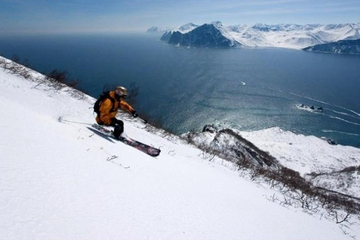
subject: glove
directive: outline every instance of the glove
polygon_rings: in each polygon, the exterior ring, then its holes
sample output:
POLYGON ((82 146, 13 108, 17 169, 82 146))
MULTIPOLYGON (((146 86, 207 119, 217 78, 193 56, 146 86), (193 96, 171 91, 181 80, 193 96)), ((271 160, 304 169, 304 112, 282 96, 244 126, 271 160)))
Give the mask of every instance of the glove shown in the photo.
POLYGON ((131 112, 133 117, 135 118, 139 116, 138 115, 137 111, 134 110, 131 112))

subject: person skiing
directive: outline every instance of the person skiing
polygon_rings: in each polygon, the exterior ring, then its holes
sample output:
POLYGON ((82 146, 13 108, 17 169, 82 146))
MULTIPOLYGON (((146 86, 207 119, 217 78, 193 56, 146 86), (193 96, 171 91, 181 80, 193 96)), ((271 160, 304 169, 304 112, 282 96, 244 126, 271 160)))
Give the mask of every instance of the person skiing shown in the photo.
POLYGON ((114 127, 113 135, 117 138, 123 133, 124 129, 124 122, 116 118, 117 113, 120 108, 131 113, 133 117, 138 117, 138 113, 134 109, 133 107, 124 100, 127 96, 127 89, 121 86, 117 86, 114 90, 107 93, 103 95, 103 99, 100 98, 95 105, 99 105, 96 118, 96 122, 100 125, 105 125, 114 127))

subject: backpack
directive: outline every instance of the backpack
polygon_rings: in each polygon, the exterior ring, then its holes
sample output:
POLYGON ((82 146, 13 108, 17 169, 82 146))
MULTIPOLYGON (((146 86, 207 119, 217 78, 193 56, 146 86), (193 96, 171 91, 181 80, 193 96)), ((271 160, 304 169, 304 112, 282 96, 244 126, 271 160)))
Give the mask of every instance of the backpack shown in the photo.
POLYGON ((105 91, 107 92, 103 92, 97 100, 94 105, 94 112, 98 115, 100 115, 100 107, 103 101, 107 100, 105 99, 110 99, 112 103, 112 108, 110 112, 114 112, 115 111, 114 109, 114 105, 115 99, 114 99, 109 95, 110 91, 105 91))

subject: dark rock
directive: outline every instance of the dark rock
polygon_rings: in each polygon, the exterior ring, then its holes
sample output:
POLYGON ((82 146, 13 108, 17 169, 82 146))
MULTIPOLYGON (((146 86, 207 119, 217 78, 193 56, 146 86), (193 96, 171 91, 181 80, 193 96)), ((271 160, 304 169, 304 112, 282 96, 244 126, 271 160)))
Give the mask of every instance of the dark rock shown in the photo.
POLYGON ((202 132, 207 132, 214 133, 218 132, 218 129, 213 125, 205 125, 203 128, 202 132))
POLYGON ((360 54, 360 39, 356 39, 358 40, 343 40, 336 42, 324 44, 321 44, 305 48, 302 50, 308 51, 324 53, 348 54, 360 54))

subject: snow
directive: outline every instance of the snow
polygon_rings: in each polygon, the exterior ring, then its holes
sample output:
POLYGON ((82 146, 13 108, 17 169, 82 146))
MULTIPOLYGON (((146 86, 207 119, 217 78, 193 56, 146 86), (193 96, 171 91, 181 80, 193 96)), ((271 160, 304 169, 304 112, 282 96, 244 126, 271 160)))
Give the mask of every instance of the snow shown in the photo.
POLYGON ((313 180, 314 185, 355 197, 360 199, 360 172, 356 171, 351 174, 340 171, 348 167, 355 167, 360 166, 360 149, 351 146, 331 145, 324 139, 318 138, 314 136, 307 136, 293 133, 289 131, 284 131, 276 127, 260 131, 248 132, 241 132, 242 136, 251 141, 256 142, 257 147, 268 152, 277 159, 285 166, 289 168, 297 171, 304 177, 310 178, 309 174, 313 173, 322 174, 313 180))
POLYGON ((349 166, 360 166, 360 149, 351 146, 331 145, 326 141, 320 138, 313 136, 307 136, 300 134, 296 134, 292 132, 283 130, 277 127, 275 127, 259 131, 247 132, 241 132, 241 135, 252 142, 255 142, 258 148, 268 152, 277 159, 284 165, 289 168, 297 171, 302 175, 309 174, 312 172, 329 172, 343 169, 349 166))
POLYGON ((198 27, 198 26, 192 23, 187 23, 189 24, 186 24, 178 28, 177 31, 178 31, 184 34, 185 33, 189 32, 198 27))
MULTIPOLYGON (((349 38, 356 39, 360 38, 359 29, 356 24, 324 25, 317 24, 307 25, 279 24, 275 25, 258 24, 244 30, 243 28, 241 32, 231 31, 229 34, 231 38, 247 46, 254 47, 254 46, 261 47, 275 47, 297 49, 301 49, 306 47, 324 43, 333 42, 349 38)), ((223 27, 229 29, 234 29, 231 27, 223 27)))
MULTIPOLYGON (((344 231, 344 225, 335 223, 319 215, 310 215, 295 207, 284 207, 277 203, 269 200, 269 196, 280 193, 266 185, 255 183, 239 175, 232 165, 216 157, 210 161, 200 150, 174 136, 165 138, 161 130, 151 132, 141 120, 128 117, 123 113, 119 115, 125 122, 126 135, 161 148, 161 155, 154 158, 126 145, 96 135, 88 129, 94 121, 91 106, 95 100, 88 96, 79 97, 77 91, 67 88, 56 90, 46 85, 14 75, 0 68, 0 106, 2 110, 0 149, 2 159, 0 163, 0 239, 348 239, 360 232, 358 221, 344 231)), ((249 138, 264 148, 273 148, 272 154, 278 150, 278 158, 302 157, 312 144, 321 145, 316 141, 309 141, 308 137, 295 135, 275 129, 247 134, 249 138), (281 149, 289 137, 294 146, 302 144, 305 148, 298 148, 297 152, 281 149), (274 134, 281 137, 281 141, 275 141, 274 134)), ((335 152, 358 159, 359 150, 338 145, 335 152)), ((40 74, 32 72, 33 78, 42 79, 40 74)), ((324 150, 331 149, 331 145, 324 145, 324 150)))

